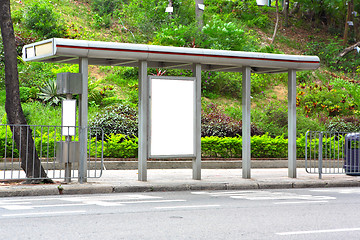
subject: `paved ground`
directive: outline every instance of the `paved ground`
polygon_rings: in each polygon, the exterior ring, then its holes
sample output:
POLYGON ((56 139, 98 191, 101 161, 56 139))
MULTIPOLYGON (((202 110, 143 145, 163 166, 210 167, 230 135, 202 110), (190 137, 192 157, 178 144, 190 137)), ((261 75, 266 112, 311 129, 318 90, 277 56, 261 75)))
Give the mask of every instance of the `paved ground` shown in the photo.
MULTIPOLYGON (((360 177, 348 176, 344 174, 323 175, 322 179, 318 179, 318 175, 306 173, 304 169, 298 169, 296 179, 288 178, 288 171, 285 167, 275 169, 252 169, 251 174, 252 179, 243 179, 241 175, 242 169, 202 169, 202 180, 192 180, 192 169, 164 169, 160 170, 152 169, 148 169, 148 181, 144 182, 138 181, 137 170, 105 170, 102 177, 98 179, 89 179, 87 183, 80 184, 76 180, 69 184, 62 184, 64 189, 63 194, 84 194, 101 193, 124 192, 168 191, 204 190, 251 189, 275 189, 294 188, 317 187, 360 187, 360 177)), ((4 184, 0 185, 0 197, 21 196, 54 195, 59 194, 58 187, 59 183, 48 185, 26 185, 4 184)))

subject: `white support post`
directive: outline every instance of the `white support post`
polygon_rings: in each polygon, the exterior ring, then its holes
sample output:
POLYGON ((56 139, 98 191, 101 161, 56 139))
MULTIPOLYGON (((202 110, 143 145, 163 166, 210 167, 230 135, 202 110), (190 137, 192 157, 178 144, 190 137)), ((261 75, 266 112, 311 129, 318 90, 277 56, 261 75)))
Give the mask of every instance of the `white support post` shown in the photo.
POLYGON ((148 120, 149 108, 148 110, 149 102, 149 85, 147 73, 147 61, 140 61, 139 64, 139 85, 138 83, 139 89, 139 121, 138 119, 139 136, 138 143, 139 141, 138 154, 138 181, 147 181, 147 166, 149 138, 148 136, 149 132, 149 125, 148 120))
POLYGON ((251 86, 251 67, 243 67, 242 76, 242 177, 246 179, 251 179, 251 100, 250 96, 251 86))
POLYGON ((296 71, 294 70, 289 70, 288 73, 288 177, 292 178, 296 178, 297 177, 296 168, 296 71))
POLYGON ((201 180, 201 65, 199 64, 194 64, 193 67, 193 75, 196 79, 195 80, 195 113, 195 120, 196 122, 194 127, 195 127, 194 145, 195 153, 195 157, 193 160, 193 179, 196 180, 201 180))
POLYGON ((78 181, 81 183, 87 182, 87 143, 88 139, 87 138, 88 110, 88 58, 79 58, 79 71, 82 75, 82 94, 80 95, 79 102, 80 107, 79 108, 79 135, 80 149, 79 170, 78 181))

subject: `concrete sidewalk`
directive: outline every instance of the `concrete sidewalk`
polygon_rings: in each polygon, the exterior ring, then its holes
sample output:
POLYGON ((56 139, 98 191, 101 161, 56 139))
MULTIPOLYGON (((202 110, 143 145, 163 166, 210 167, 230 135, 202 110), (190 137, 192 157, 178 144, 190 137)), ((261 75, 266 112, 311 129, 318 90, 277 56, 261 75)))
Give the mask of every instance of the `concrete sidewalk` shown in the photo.
POLYGON ((59 195, 58 186, 60 182, 64 189, 63 194, 92 194, 130 192, 165 191, 211 190, 235 190, 258 189, 274 189, 297 188, 334 187, 360 187, 360 177, 348 176, 344 174, 324 174, 322 179, 318 179, 318 175, 306 173, 304 169, 297 169, 298 178, 294 179, 287 177, 288 170, 284 168, 279 168, 275 169, 251 169, 252 179, 243 179, 241 175, 242 169, 202 169, 202 180, 192 180, 192 169, 161 169, 163 170, 151 169, 148 170, 148 182, 142 182, 138 181, 138 177, 137 170, 105 170, 102 177, 97 179, 88 179, 88 182, 84 184, 79 184, 76 180, 69 184, 65 184, 60 181, 55 184, 43 185, 1 184, 0 185, 0 197, 25 196, 54 195, 59 195))

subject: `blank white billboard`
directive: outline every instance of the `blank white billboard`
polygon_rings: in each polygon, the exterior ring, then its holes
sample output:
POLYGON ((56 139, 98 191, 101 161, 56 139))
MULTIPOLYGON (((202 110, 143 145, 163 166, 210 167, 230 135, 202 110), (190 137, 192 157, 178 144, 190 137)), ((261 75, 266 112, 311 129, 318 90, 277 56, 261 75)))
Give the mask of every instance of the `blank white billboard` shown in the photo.
POLYGON ((150 77, 150 157, 178 157, 185 156, 190 157, 195 155, 194 145, 195 119, 195 78, 163 77, 150 77))
POLYGON ((62 135, 65 136, 75 136, 76 116, 76 100, 63 100, 62 103, 62 135))

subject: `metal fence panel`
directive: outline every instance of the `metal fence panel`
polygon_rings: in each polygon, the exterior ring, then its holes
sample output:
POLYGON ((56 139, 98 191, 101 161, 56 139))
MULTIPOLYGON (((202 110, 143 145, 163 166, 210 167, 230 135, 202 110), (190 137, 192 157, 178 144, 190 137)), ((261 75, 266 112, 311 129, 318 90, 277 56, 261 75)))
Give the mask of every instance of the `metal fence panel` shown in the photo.
POLYGON ((319 178, 321 178, 322 174, 341 174, 345 173, 349 175, 360 175, 359 167, 360 133, 315 131, 309 131, 306 133, 305 154, 305 168, 308 173, 312 173, 319 174, 319 178))
MULTIPOLYGON (((77 145, 79 138, 79 128, 76 126, 74 136, 65 136, 66 132, 75 129, 58 126, 30 125, 8 125, 0 125, 0 179, 8 180, 13 179, 26 179, 25 173, 21 166, 21 159, 24 158, 24 166, 31 164, 27 158, 29 153, 27 152, 26 156, 21 156, 21 152, 19 152, 14 138, 13 131, 17 128, 20 132, 20 136, 26 136, 25 139, 30 139, 30 136, 34 141, 36 150, 29 154, 37 155, 40 160, 43 167, 48 178, 55 179, 64 179, 66 176, 69 179, 78 177, 78 158, 73 159, 70 163, 65 155, 61 161, 59 153, 59 149, 63 149, 61 145, 71 142, 71 145, 77 145)), ((87 128, 88 135, 87 152, 87 178, 97 178, 101 177, 103 168, 103 146, 104 136, 101 128, 87 128)), ((26 146, 28 150, 29 141, 25 141, 19 140, 19 148, 26 146)), ((77 149, 75 146, 74 154, 77 156, 77 149)), ((40 179, 45 178, 47 176, 39 176, 40 179)))

